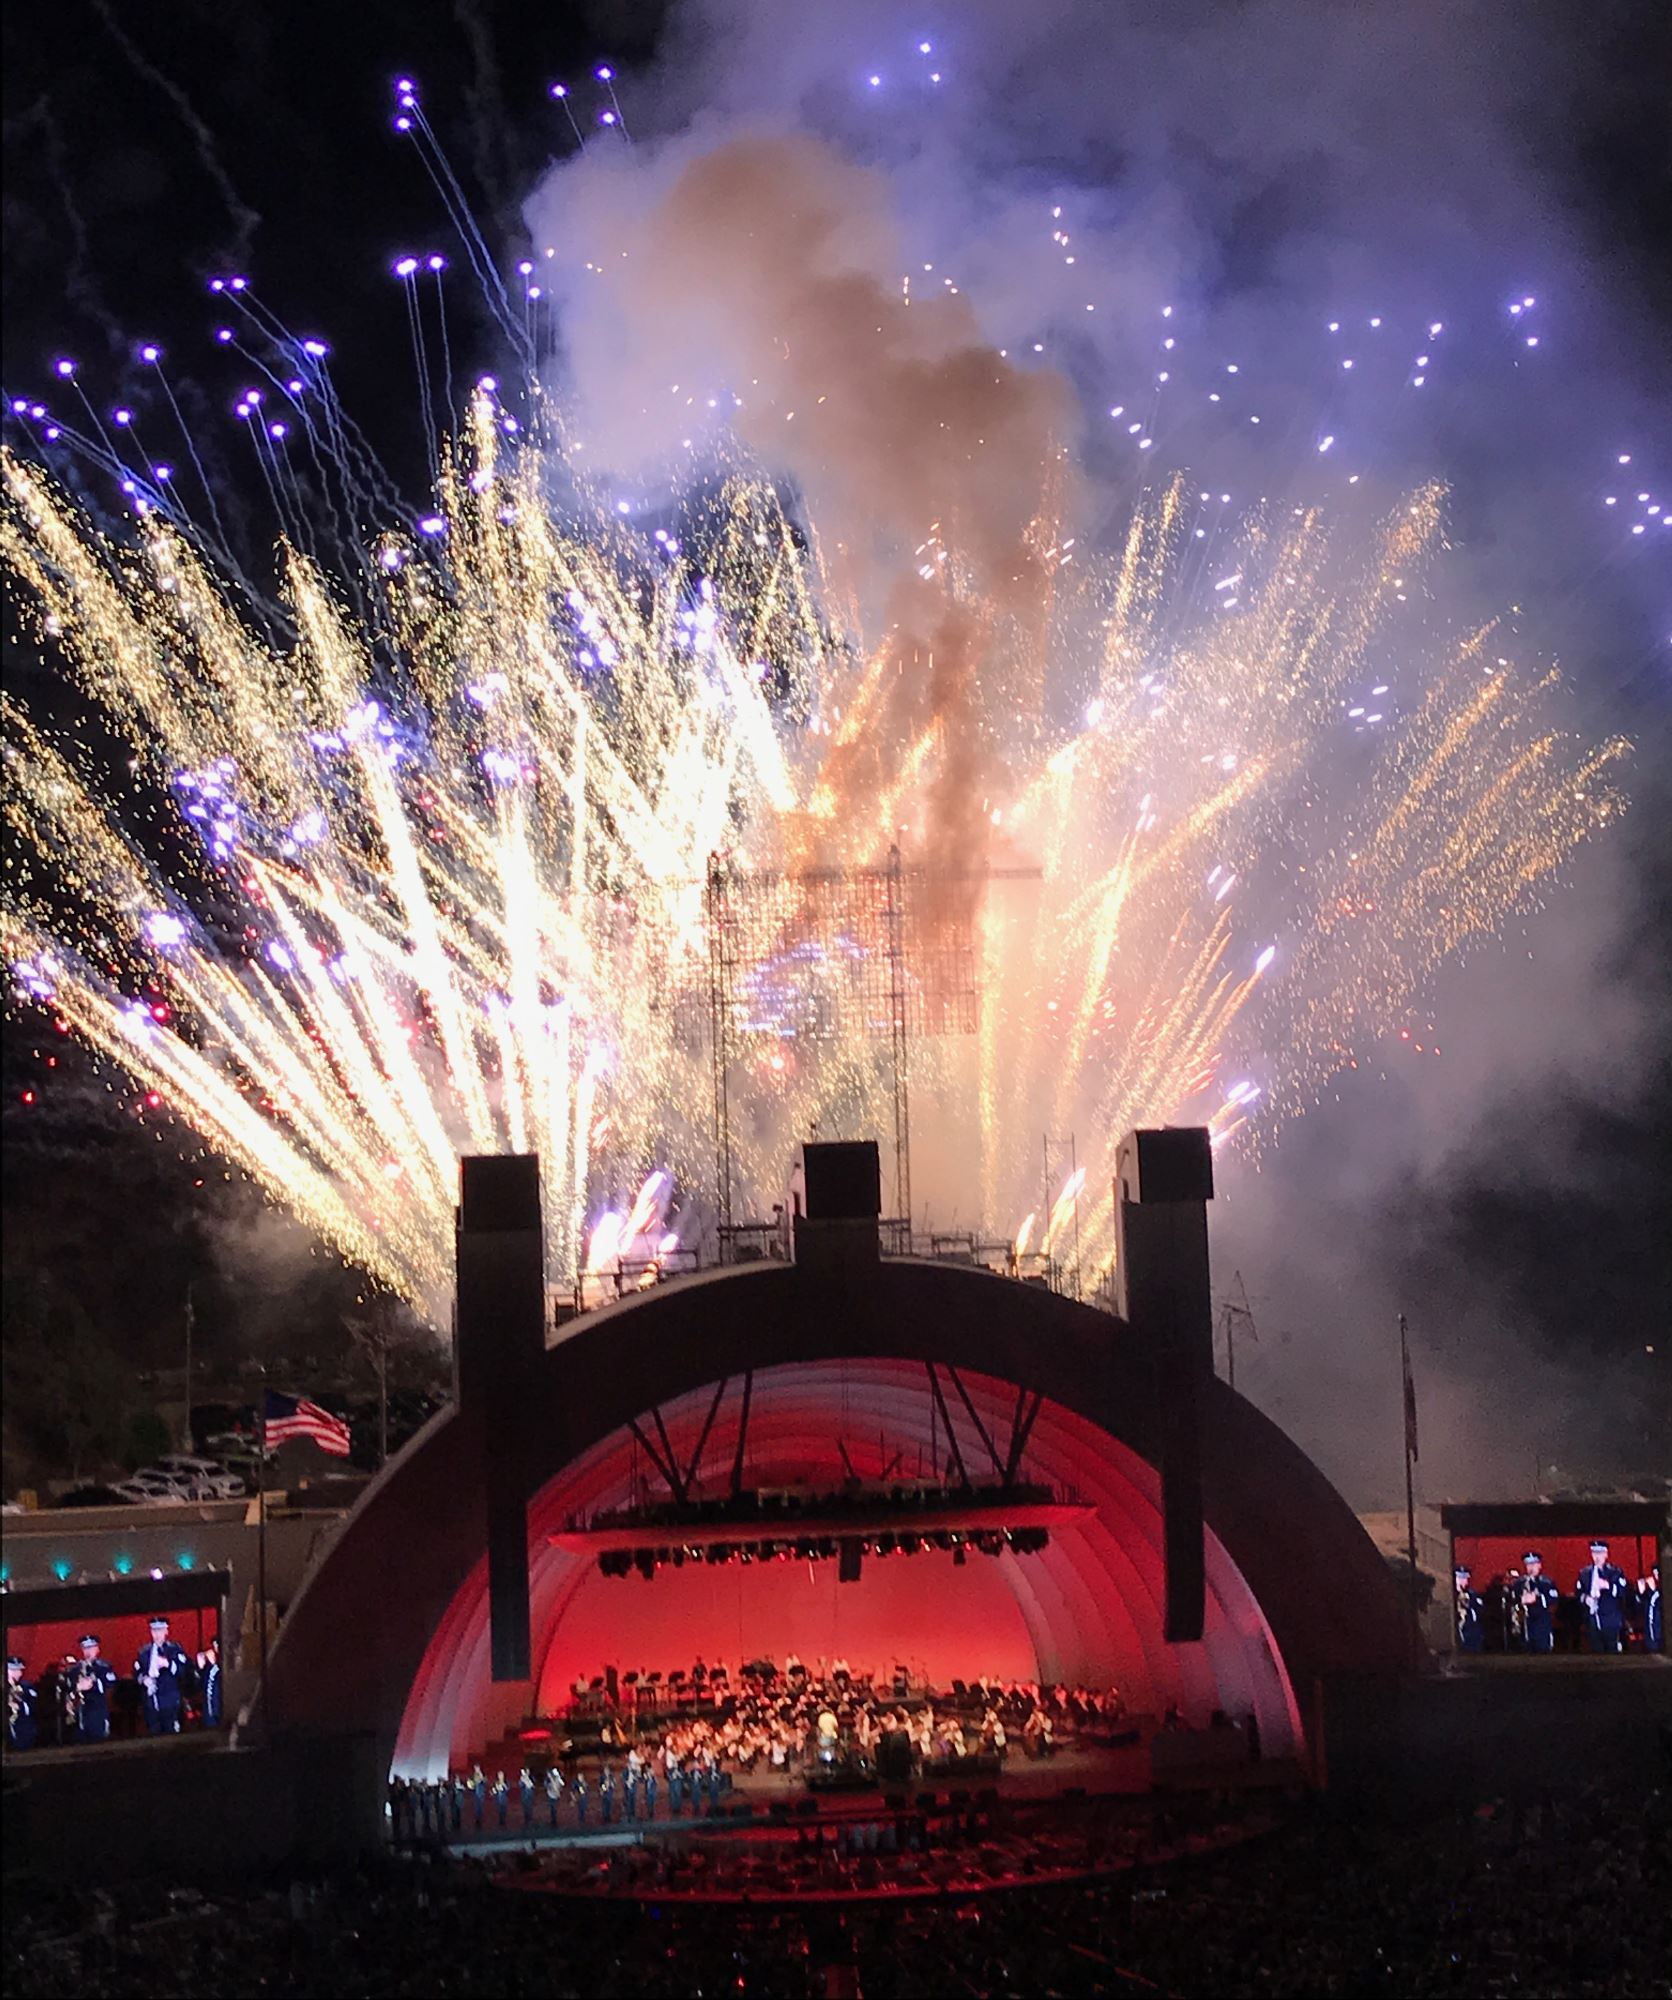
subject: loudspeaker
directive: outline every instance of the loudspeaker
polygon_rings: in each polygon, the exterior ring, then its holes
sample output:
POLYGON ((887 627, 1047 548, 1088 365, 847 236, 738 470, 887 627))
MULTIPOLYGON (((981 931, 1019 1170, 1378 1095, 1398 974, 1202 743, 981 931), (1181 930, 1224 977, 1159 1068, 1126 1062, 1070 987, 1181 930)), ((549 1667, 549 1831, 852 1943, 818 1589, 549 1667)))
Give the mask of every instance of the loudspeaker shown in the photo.
POLYGON ((808 1221, 874 1220, 881 1215, 880 1153, 875 1141, 809 1143, 803 1150, 808 1221))
POLYGON ((839 1544, 838 1583, 856 1583, 861 1579, 862 1556, 862 1544, 858 1539, 844 1537, 839 1544))

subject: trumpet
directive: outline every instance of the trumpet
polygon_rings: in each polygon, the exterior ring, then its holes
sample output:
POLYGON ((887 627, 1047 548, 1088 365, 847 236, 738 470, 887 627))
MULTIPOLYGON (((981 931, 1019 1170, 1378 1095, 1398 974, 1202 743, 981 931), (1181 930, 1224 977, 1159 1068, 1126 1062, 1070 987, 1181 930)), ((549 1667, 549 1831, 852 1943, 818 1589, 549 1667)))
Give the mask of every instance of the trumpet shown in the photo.
POLYGON ((1509 1607, 1509 1631, 1513 1640, 1524 1642, 1527 1634, 1528 1595, 1523 1589, 1524 1578, 1519 1571, 1511 1571, 1506 1575, 1504 1588, 1509 1607))

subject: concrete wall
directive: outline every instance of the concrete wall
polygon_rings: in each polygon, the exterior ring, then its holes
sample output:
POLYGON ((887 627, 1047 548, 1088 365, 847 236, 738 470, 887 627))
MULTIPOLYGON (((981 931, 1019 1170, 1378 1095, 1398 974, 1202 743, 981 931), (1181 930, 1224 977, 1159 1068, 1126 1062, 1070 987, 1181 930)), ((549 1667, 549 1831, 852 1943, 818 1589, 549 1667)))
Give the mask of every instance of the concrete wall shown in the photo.
MULTIPOLYGON (((157 1568, 175 1572, 186 1553, 195 1569, 231 1568, 234 1579, 233 1623, 238 1622, 245 1593, 256 1581, 258 1530, 253 1499, 149 1508, 108 1507, 52 1510, 2 1517, 0 1551, 11 1590, 53 1586, 57 1581, 54 1564, 68 1561, 74 1577, 104 1580, 117 1571, 118 1557, 130 1562, 135 1575, 157 1568)), ((269 1599, 283 1607, 298 1593, 305 1572, 329 1544, 345 1516, 342 1508, 318 1510, 280 1504, 287 1496, 270 1497, 267 1558, 269 1599)))
POLYGON ((2 1796, 5 1873, 88 1882, 142 1879, 152 1874, 173 1884, 230 1882, 278 1866, 315 1867, 350 1858, 382 1840, 382 1775, 371 1739, 317 1737, 305 1741, 281 1738, 271 1747, 232 1749, 222 1741, 186 1738, 65 1752, 33 1752, 7 1761, 2 1796))
POLYGON ((1596 1779, 1645 1787, 1668 1782, 1666 1733, 1672 1726, 1672 1660, 1555 1658, 1487 1660, 1478 1667, 1412 1681, 1379 1676, 1335 1677, 1320 1689, 1322 1778, 1333 1797, 1389 1811, 1505 1799, 1525 1801, 1576 1790, 1596 1779))

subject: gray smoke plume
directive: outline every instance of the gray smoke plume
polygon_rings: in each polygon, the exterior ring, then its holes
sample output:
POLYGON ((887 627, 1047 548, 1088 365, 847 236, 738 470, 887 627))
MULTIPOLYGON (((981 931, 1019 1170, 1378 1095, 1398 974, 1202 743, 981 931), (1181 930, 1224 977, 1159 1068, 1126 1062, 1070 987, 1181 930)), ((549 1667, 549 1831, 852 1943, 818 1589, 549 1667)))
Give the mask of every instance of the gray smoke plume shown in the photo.
POLYGON ((694 433, 710 431, 709 404, 773 475, 789 481, 805 499, 839 593, 852 592, 870 631, 887 634, 884 724, 831 762, 832 825, 894 775, 875 759, 928 727, 940 738, 923 839, 932 879, 979 862, 991 761, 976 700, 984 659, 1004 622, 1035 610, 1043 580, 1026 532, 1077 421, 1068 385, 1051 370, 1024 370, 990 346, 967 297, 940 292, 912 303, 904 294, 888 180, 807 134, 753 133, 660 149, 597 148, 546 186, 528 210, 537 243, 566 246, 552 265, 562 299, 565 380, 590 465, 641 475, 675 461, 694 433))

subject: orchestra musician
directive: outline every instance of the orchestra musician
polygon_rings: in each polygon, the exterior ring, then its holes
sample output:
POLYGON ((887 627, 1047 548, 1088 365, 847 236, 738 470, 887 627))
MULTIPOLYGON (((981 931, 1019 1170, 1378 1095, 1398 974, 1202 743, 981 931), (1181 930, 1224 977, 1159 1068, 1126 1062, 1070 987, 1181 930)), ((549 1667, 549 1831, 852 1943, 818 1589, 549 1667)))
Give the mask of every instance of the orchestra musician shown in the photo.
POLYGON ((1483 1596, 1471 1588, 1472 1571, 1467 1565, 1458 1565, 1454 1571, 1455 1598, 1455 1633, 1457 1650, 1466 1653, 1480 1653, 1484 1646, 1483 1596))
POLYGON ((101 1656, 101 1641, 97 1634, 82 1635, 78 1643, 79 1658, 67 1661, 59 1683, 65 1691, 67 1719, 73 1722, 75 1740, 82 1743, 101 1742, 108 1739, 110 1732, 110 1695, 118 1680, 115 1668, 101 1656))
POLYGON ((35 1711, 38 1698, 38 1686, 24 1678, 27 1663, 19 1656, 9 1656, 7 1662, 8 1715, 6 1745, 9 1750, 22 1751, 34 1747, 37 1730, 35 1711))
POLYGON ((1579 1572, 1576 1590, 1585 1613, 1587 1647, 1594 1653, 1620 1653, 1623 1648, 1627 1580, 1623 1571, 1608 1561, 1608 1543, 1599 1539, 1590 1543, 1590 1563, 1579 1572))
POLYGON ((187 1666, 185 1651, 168 1637, 169 1619, 159 1613, 149 1621, 150 1640, 136 1658, 134 1673, 143 1693, 146 1728, 151 1735, 178 1733, 181 1726, 183 1679, 187 1666))
POLYGON ((1554 1609, 1559 1597, 1559 1589, 1554 1580, 1544 1573, 1541 1553, 1529 1550, 1523 1557, 1523 1572, 1515 1588, 1515 1604, 1512 1610, 1512 1626, 1519 1631, 1518 1650, 1534 1653, 1548 1653, 1554 1650, 1554 1609))

